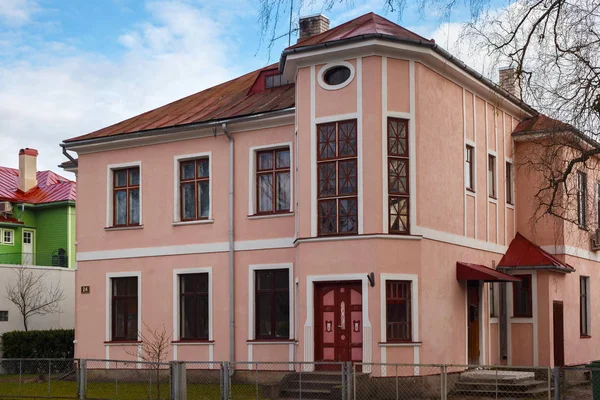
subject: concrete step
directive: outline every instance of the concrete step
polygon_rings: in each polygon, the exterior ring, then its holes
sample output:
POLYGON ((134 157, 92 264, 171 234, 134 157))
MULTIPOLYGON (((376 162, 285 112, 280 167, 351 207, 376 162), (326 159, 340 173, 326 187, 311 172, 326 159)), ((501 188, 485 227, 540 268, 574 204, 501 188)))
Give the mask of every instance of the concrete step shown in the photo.
POLYGON ((464 381, 460 381, 456 383, 456 389, 465 390, 487 390, 494 391, 497 389, 500 391, 525 391, 527 390, 541 387, 546 388, 548 383, 545 381, 533 380, 531 381, 526 381, 517 383, 497 382, 492 383, 490 382, 464 381))
POLYGON ((318 399, 330 399, 332 395, 331 390, 323 389, 314 389, 310 390, 302 388, 302 390, 294 388, 288 389, 282 389, 280 394, 280 398, 286 398, 297 399, 301 398, 318 399))

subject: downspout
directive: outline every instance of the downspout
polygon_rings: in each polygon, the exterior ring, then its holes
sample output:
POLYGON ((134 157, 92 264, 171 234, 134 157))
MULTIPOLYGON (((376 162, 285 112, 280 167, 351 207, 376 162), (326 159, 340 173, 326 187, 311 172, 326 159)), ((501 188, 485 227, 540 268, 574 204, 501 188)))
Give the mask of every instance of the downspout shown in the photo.
POLYGON ((229 197, 228 201, 229 205, 229 213, 228 217, 229 225, 228 233, 229 247, 229 307, 230 319, 229 323, 230 337, 230 362, 235 363, 235 316, 234 275, 234 140, 232 135, 228 132, 226 122, 221 125, 224 134, 228 137, 229 141, 229 197))

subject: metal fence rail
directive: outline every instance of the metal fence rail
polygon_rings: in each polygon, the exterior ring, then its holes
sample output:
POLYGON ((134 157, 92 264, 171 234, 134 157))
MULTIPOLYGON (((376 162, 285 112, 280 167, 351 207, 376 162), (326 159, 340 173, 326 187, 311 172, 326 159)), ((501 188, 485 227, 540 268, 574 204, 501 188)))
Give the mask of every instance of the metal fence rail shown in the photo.
POLYGON ((0 359, 0 399, 33 398, 37 399, 184 400, 259 400, 269 399, 396 400, 428 399, 455 400, 529 398, 555 400, 585 400, 600 399, 600 384, 594 388, 594 375, 600 381, 600 370, 583 367, 550 368, 538 367, 477 366, 446 364, 435 365, 417 364, 393 364, 330 362, 235 362, 175 361, 167 363, 157 363, 129 360, 75 359, 0 359))

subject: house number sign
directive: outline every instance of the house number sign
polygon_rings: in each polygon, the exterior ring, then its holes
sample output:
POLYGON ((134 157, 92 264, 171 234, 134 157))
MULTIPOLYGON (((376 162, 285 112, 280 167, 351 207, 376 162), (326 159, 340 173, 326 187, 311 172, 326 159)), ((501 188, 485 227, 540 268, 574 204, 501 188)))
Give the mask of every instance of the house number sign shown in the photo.
POLYGON ((84 294, 89 294, 90 292, 90 286, 81 286, 81 293, 84 294))

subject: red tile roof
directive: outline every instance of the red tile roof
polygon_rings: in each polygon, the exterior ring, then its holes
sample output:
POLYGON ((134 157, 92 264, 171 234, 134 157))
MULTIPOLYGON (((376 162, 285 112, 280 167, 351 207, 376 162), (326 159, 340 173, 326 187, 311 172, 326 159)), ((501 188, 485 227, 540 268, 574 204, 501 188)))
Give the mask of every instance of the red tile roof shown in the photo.
POLYGON ((574 268, 567 264, 562 262, 529 240, 518 232, 515 237, 511 242, 506 252, 498 264, 497 268, 519 268, 546 267, 550 269, 557 269, 566 272, 574 271, 574 268))
POLYGON ((427 39, 392 22, 372 12, 371 12, 328 30, 320 34, 305 39, 288 48, 288 49, 329 42, 357 37, 364 35, 371 35, 376 34, 385 35, 399 39, 405 39, 415 41, 421 41, 433 43, 435 41, 427 39))
POLYGON ((563 131, 572 131, 576 129, 573 126, 558 120, 549 117, 543 114, 539 114, 524 120, 519 123, 513 132, 515 135, 521 134, 542 132, 563 131))
POLYGON ((0 200, 4 201, 19 202, 23 202, 37 204, 49 203, 63 201, 76 201, 76 183, 65 178, 51 171, 41 171, 37 172, 38 185, 24 193, 18 189, 18 182, 19 170, 6 167, 0 167, 0 200))
POLYGON ((295 88, 293 84, 274 88, 258 93, 249 91, 262 71, 271 70, 277 70, 277 64, 273 64, 218 85, 118 123, 88 134, 66 140, 68 142, 119 135, 128 133, 165 128, 222 119, 240 117, 255 114, 276 111, 295 106, 295 88))

